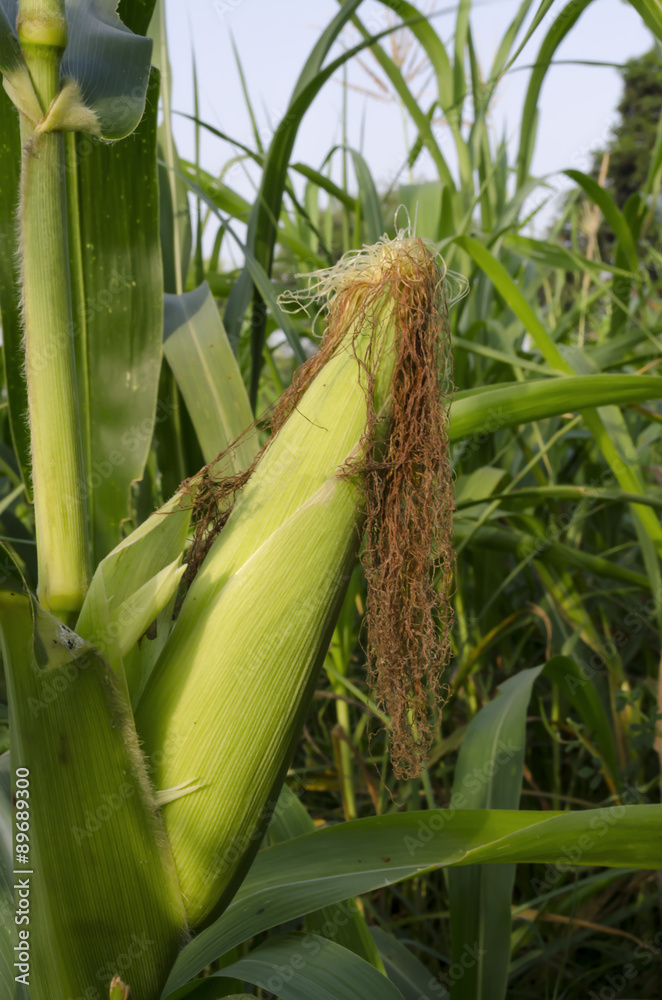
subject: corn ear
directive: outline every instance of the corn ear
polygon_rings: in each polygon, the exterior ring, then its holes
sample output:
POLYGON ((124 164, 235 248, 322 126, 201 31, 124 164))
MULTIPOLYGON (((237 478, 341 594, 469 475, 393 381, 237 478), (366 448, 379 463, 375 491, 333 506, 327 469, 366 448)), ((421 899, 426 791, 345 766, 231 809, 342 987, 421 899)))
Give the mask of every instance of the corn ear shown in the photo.
POLYGON ((198 926, 212 913, 224 894, 232 891, 244 873, 238 860, 249 857, 271 812, 264 805, 277 797, 334 625, 355 560, 358 543, 354 487, 332 476, 235 572, 213 605, 200 615, 194 630, 173 637, 173 659, 169 658, 170 642, 137 709, 139 732, 156 763, 152 774, 158 790, 194 781, 202 788, 164 806, 163 814, 191 924, 198 926), (144 706, 149 706, 149 723, 145 718, 144 706), (302 547, 302 538, 315 539, 302 547))
POLYGON ((369 402, 387 427, 391 382, 398 353, 398 311, 393 301, 399 275, 411 283, 417 254, 432 273, 433 285, 443 277, 421 240, 409 242, 401 257, 399 243, 380 245, 362 268, 347 264, 339 279, 346 292, 329 354, 272 439, 195 578, 170 637, 137 710, 137 727, 147 753, 153 754, 155 784, 160 790, 196 781, 202 788, 166 804, 162 812, 192 926, 204 925, 225 904, 254 855, 278 793, 355 563, 360 539, 361 509, 356 484, 344 474, 348 462, 360 460, 369 420, 369 402))
POLYGON ((13 773, 29 778, 29 852, 16 857, 16 869, 24 857, 25 875, 15 875, 29 889, 30 987, 31 1000, 68 1000, 72 997, 109 995, 111 980, 120 975, 140 1000, 156 1000, 186 932, 185 914, 172 859, 149 786, 123 684, 91 646, 39 606, 18 581, 14 589, 0 591, 0 629, 12 724, 10 734, 13 773))

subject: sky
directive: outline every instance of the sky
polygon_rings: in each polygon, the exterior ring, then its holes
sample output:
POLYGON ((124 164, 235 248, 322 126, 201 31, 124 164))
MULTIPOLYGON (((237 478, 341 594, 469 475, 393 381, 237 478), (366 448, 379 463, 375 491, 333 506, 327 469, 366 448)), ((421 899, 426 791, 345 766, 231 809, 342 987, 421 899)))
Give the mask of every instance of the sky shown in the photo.
MULTIPOLYGON (((193 111, 193 52, 197 71, 201 119, 253 148, 254 141, 231 40, 235 40, 263 143, 267 146, 275 126, 284 114, 299 73, 318 36, 340 7, 331 0, 198 0, 165 0, 173 86, 173 110, 188 113, 193 111)), ((591 152, 608 139, 621 89, 618 70, 608 67, 559 65, 548 72, 539 103, 538 137, 533 164, 533 173, 551 175, 568 168, 586 170, 591 164, 591 152)), ((414 130, 397 102, 384 93, 372 75, 379 68, 367 53, 362 66, 353 61, 347 73, 347 139, 350 146, 361 149, 380 188, 386 188, 401 168, 414 130)), ((633 8, 621 0, 593 0, 559 48, 554 59, 622 63, 652 47, 652 37, 633 8)), ((319 169, 330 147, 342 141, 343 77, 341 71, 326 84, 302 122, 293 157, 319 169)), ((473 5, 471 21, 476 49, 485 76, 502 36, 519 5, 519 0, 484 0, 473 5)), ((500 84, 490 123, 495 136, 506 135, 514 156, 528 71, 511 72, 500 84)), ((209 171, 217 174, 232 155, 230 146, 205 133, 202 140, 201 163, 209 171)), ((441 1, 419 0, 420 10, 447 11, 432 20, 443 41, 452 43, 455 11, 441 1)), ((175 116, 175 137, 182 157, 194 158, 192 125, 184 118, 175 116)), ((402 183, 435 178, 435 170, 427 153, 417 162, 413 176, 403 173, 402 183)), ((359 11, 364 22, 385 25, 383 4, 365 0, 359 11)), ((250 198, 255 182, 237 165, 227 182, 250 198)), ((533 62, 545 32, 541 25, 516 64, 523 67, 533 62)), ((331 57, 357 41, 357 36, 349 30, 331 52, 331 57)), ((423 65, 411 88, 426 87, 428 73, 423 65)), ((555 1, 546 23, 564 7, 564 0, 555 1)), ((561 188, 565 179, 553 176, 550 180, 561 188)), ((441 147, 445 152, 452 146, 450 140, 441 147)))

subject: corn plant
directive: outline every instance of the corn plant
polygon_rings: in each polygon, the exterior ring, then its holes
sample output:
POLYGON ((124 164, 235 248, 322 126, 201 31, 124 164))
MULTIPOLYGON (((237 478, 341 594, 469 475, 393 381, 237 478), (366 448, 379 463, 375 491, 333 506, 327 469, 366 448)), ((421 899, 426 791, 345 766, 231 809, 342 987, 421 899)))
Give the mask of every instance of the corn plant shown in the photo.
MULTIPOLYGON (((662 535, 638 463, 624 460, 627 430, 620 408, 662 398, 659 375, 587 373, 586 363, 560 349, 513 277, 514 257, 555 253, 507 230, 523 201, 523 188, 509 205, 504 171, 492 163, 484 119, 494 85, 509 59, 530 4, 523 4, 485 86, 472 63, 476 130, 467 143, 461 129, 464 49, 472 50, 468 20, 459 17, 455 73, 432 25, 409 4, 386 3, 408 22, 437 70, 440 101, 458 148, 459 185, 435 143, 440 213, 431 233, 382 232, 373 197, 370 245, 329 267, 307 267, 309 287, 278 298, 272 277, 277 239, 288 253, 314 234, 312 214, 282 212, 296 128, 322 84, 349 58, 371 46, 427 142, 435 142, 428 123, 378 42, 358 20, 359 0, 344 3, 312 51, 270 149, 253 154, 264 172, 243 248, 247 267, 228 287, 224 326, 208 284, 186 290, 190 246, 184 180, 226 236, 247 208, 233 191, 178 160, 168 120, 156 130, 161 68, 168 106, 168 64, 161 10, 148 30, 154 3, 69 0, 0 0, 3 351, 8 414, 2 432, 13 445, 0 517, 19 511, 3 547, 0 617, 10 742, 2 801, 2 982, 6 996, 58 1000, 100 996, 116 1000, 239 995, 247 983, 276 996, 404 997, 421 966, 396 939, 369 933, 364 911, 344 901, 446 867, 453 910, 453 952, 460 957, 476 922, 480 924, 480 957, 454 994, 497 997, 508 973, 510 897, 517 863, 554 864, 569 844, 572 864, 660 868, 659 805, 629 804, 624 794, 604 808, 519 810, 528 704, 539 677, 572 692, 580 668, 566 654, 517 672, 469 723, 458 761, 450 808, 395 810, 318 829, 284 782, 322 668, 332 657, 340 692, 348 682, 347 632, 359 562, 365 579, 367 665, 375 712, 386 724, 396 774, 424 782, 438 739, 441 678, 452 649, 451 591, 463 630, 469 593, 455 559, 468 535, 499 543, 484 512, 452 535, 452 448, 485 433, 539 431, 540 423, 579 410, 587 436, 612 471, 657 596, 662 535), (270 324, 282 327, 300 364, 264 426, 253 421, 266 356, 274 386, 282 376, 264 343, 270 324), (453 393, 451 322, 461 351, 543 377, 510 383, 474 369, 475 385, 453 393), (521 359, 504 333, 501 349, 475 341, 479 309, 498 290, 495 324, 522 323, 540 356, 521 359), (306 361, 300 340, 311 308, 325 312, 319 349, 306 361), (329 49, 351 19, 362 38, 329 64, 329 49), (466 779, 486 757, 496 769, 489 785, 469 794, 466 779), (505 260, 471 228, 477 204, 483 230, 498 232, 505 260), (479 292, 455 304, 466 282, 448 271, 444 259, 471 276, 479 292), (257 936, 304 917, 307 931, 257 936), (485 921, 487 897, 501 906, 499 922, 485 921), (500 733, 509 736, 504 760, 493 750, 500 733), (240 367, 248 354, 248 391, 240 367)), ((575 699, 602 752, 613 789, 622 792, 612 733, 597 695, 575 699)), ((636 289, 639 279, 631 245, 643 208, 622 215, 606 207, 620 240, 614 279, 636 289)), ((528 183, 536 89, 543 78, 533 75, 518 167, 528 183)), ((482 474, 463 493, 469 509, 495 493, 500 478, 482 474)), ((331 191, 348 211, 356 202, 316 170, 305 169, 310 184, 331 191)), ((559 18, 542 45, 547 62, 573 17, 559 18)), ((640 3, 646 22, 657 27, 655 6, 640 3)), ((543 2, 524 42, 550 7, 543 2)))

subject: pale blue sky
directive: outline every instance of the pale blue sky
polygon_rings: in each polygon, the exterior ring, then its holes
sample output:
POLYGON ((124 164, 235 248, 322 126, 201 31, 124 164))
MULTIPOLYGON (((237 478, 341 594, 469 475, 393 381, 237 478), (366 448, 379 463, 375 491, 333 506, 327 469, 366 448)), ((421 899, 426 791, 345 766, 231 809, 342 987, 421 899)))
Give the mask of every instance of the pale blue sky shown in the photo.
MULTIPOLYGON (((200 90, 201 118, 251 146, 252 134, 241 91, 230 39, 232 34, 239 52, 265 145, 285 110, 299 71, 320 33, 339 8, 332 0, 193 0, 165 0, 173 77, 173 109, 191 113, 193 106, 191 51, 195 52, 200 90)), ((536 172, 547 173, 568 168, 587 169, 591 149, 606 139, 620 90, 619 74, 612 68, 559 66, 548 73, 540 104, 539 137, 533 166, 536 172)), ((594 0, 557 52, 556 59, 581 59, 620 63, 649 49, 653 40, 634 9, 620 0, 594 0)), ((349 90, 349 142, 358 148, 363 132, 363 151, 378 184, 385 187, 403 162, 406 147, 405 127, 410 138, 414 133, 397 103, 372 99, 355 90, 349 90)), ((293 156, 317 168, 330 147, 341 140, 342 76, 329 80, 304 120, 293 156)), ((487 0, 472 10, 472 31, 485 74, 506 26, 517 9, 520 0, 487 0)), ((514 139, 518 134, 522 100, 528 74, 524 71, 510 74, 500 86, 493 116, 494 129, 514 139)), ((217 171, 229 159, 229 147, 214 138, 204 138, 202 161, 207 170, 217 171)), ((193 158, 191 123, 178 119, 175 133, 182 155, 193 158)), ((348 73, 352 87, 377 89, 364 69, 354 63, 348 73)), ((359 11, 365 23, 384 16, 384 7, 373 0, 366 0, 359 11)), ((445 42, 452 38, 455 13, 436 17, 434 23, 445 42)), ((538 29, 519 62, 532 63, 543 36, 538 29)), ((423 156, 415 168, 415 180, 435 177, 431 161, 423 156)), ((252 183, 239 169, 230 177, 233 186, 249 195, 252 183)), ((447 9, 446 4, 421 1, 421 9, 447 9)), ((564 7, 564 0, 557 0, 551 11, 556 14, 564 7)), ((343 38, 348 45, 356 37, 348 32, 343 38)), ((377 67, 368 54, 366 66, 377 67)))

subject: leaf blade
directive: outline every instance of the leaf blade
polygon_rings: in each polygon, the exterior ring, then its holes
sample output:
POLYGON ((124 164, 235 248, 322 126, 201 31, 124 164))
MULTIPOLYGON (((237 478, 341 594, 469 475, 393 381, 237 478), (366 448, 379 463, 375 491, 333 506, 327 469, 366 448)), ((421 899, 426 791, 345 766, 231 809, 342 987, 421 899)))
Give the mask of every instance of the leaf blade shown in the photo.
POLYGON ((574 844, 585 837, 573 863, 639 868, 662 867, 662 844, 654 833, 662 819, 662 805, 638 805, 567 813, 472 810, 409 812, 354 821, 319 831, 260 852, 241 888, 221 918, 202 932, 179 954, 163 995, 181 986, 219 956, 252 935, 321 907, 421 873, 428 868, 457 864, 521 862, 556 863, 563 845, 574 844))

